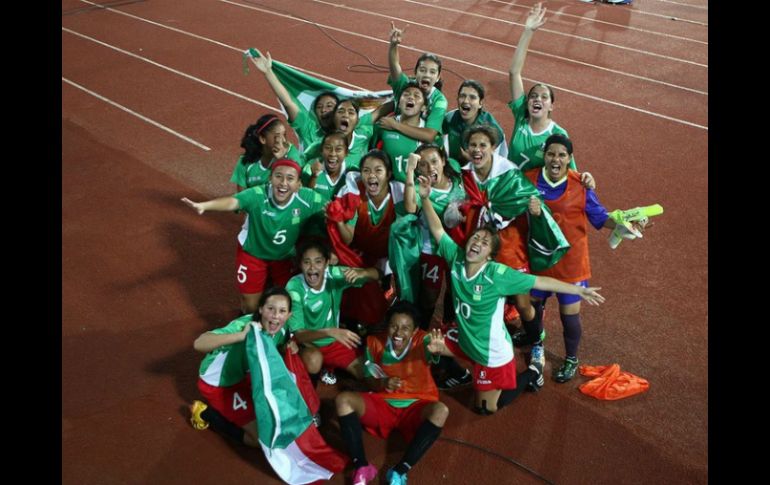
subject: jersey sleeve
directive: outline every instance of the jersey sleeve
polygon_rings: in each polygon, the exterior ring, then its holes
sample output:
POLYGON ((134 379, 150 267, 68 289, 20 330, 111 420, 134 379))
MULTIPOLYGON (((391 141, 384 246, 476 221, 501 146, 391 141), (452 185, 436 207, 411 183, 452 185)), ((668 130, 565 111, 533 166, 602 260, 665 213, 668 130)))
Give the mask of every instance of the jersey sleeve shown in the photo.
POLYGON ((526 96, 527 95, 523 94, 515 100, 511 101, 508 105, 511 110, 512 114, 514 118, 516 127, 520 126, 520 123, 525 122, 527 111, 526 100, 526 96))
POLYGON ((238 158, 238 160, 234 168, 230 181, 235 184, 241 187, 247 187, 246 174, 246 166, 242 163, 243 155, 238 158))
POLYGON ((403 71, 397 80, 392 80, 388 75, 388 84, 393 90, 394 100, 398 100, 402 91, 403 91, 404 87, 409 81, 408 77, 403 71))
POLYGON ((452 263, 457 257, 459 253, 460 249, 458 245, 450 238, 448 234, 444 233, 441 238, 438 242, 437 254, 445 259, 448 263, 452 263))
POLYGON ((536 277, 530 274, 522 273, 503 264, 497 263, 491 263, 495 266, 494 271, 494 278, 495 283, 494 287, 500 296, 504 296, 518 294, 528 294, 533 287, 536 277))
POLYGON ((265 192, 263 186, 259 186, 246 189, 232 196, 237 199, 239 203, 240 209, 248 212, 257 208, 258 204, 259 196, 265 192))
POLYGON ((598 230, 602 229, 606 221, 610 217, 606 209, 601 203, 593 190, 588 189, 586 192, 586 199, 585 212, 588 219, 592 226, 598 230))
POLYGON ((306 326, 304 317, 302 296, 297 289, 293 279, 287 283, 286 288, 290 296, 292 303, 292 312, 286 324, 290 331, 293 332, 306 329, 306 326))
POLYGON ((439 96, 435 96, 435 100, 431 104, 429 113, 425 125, 428 128, 434 129, 438 132, 438 136, 444 133, 443 129, 444 119, 448 105, 446 97, 441 92, 439 96))
POLYGON ((319 124, 316 118, 303 108, 300 108, 296 118, 289 123, 294 130, 300 143, 301 143, 303 147, 307 147, 316 141, 319 128, 319 124))

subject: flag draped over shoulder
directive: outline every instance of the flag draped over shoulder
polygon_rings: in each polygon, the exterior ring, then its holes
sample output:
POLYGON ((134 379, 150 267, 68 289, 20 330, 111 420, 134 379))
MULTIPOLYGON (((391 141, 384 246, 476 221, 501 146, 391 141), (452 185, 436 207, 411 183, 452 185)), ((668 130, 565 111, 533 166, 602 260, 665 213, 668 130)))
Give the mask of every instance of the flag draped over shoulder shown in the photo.
POLYGON ((566 252, 570 246, 537 189, 519 170, 510 170, 498 176, 502 179, 487 192, 480 191, 470 171, 463 169, 463 183, 469 200, 460 208, 466 216, 466 224, 453 229, 450 234, 456 242, 462 246, 481 218, 486 217, 494 221, 497 229, 505 228, 512 218, 527 214, 530 196, 541 198, 542 215, 538 217, 530 217, 527 250, 530 268, 534 272, 543 270, 556 264, 566 252))
MULTIPOLYGON (((333 92, 341 99, 355 98, 360 102, 362 111, 367 112, 375 109, 390 98, 393 94, 392 90, 375 91, 359 90, 353 90, 337 86, 304 73, 295 68, 277 61, 272 60, 272 69, 276 76, 285 87, 297 104, 309 112, 313 112, 312 104, 318 95, 324 92, 333 92)), ((260 58, 261 54, 256 48, 250 48, 244 52, 244 70, 248 73, 248 57, 260 58)))
POLYGON ((306 484, 321 480, 327 480, 344 469, 347 459, 344 455, 327 445, 314 425, 310 411, 283 359, 271 339, 254 327, 246 338, 246 352, 252 383, 252 394, 255 410, 260 444, 268 461, 282 480, 292 485, 306 484))
MULTIPOLYGON (((341 189, 336 198, 329 203, 326 209, 328 235, 333 252, 337 255, 340 264, 351 267, 365 267, 364 256, 362 252, 352 248, 344 242, 336 223, 350 220, 354 217, 361 202, 361 196, 358 181, 361 175, 356 172, 346 174, 346 185, 341 189)), ((345 290, 343 294, 341 306, 341 315, 368 325, 375 325, 380 323, 389 306, 377 281, 371 281, 358 288, 352 287, 345 290)))

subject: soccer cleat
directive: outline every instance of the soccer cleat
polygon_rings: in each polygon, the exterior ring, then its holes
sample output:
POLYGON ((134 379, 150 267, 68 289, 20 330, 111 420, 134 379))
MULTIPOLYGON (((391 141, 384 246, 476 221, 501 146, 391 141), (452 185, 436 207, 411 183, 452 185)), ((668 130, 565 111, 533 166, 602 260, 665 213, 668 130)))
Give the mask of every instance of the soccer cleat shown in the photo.
POLYGON ((578 365, 578 358, 566 358, 563 364, 559 369, 553 376, 554 380, 559 383, 564 383, 572 379, 577 371, 578 365))
POLYGON ((325 369, 322 374, 320 378, 320 380, 324 383, 328 385, 332 385, 336 384, 337 380, 337 378, 333 371, 331 371, 327 369, 325 369))
POLYGON ((376 477, 377 473, 377 468, 370 464, 362 467, 357 468, 354 473, 353 478, 352 485, 366 485, 376 477))
MULTIPOLYGON (((523 328, 512 335, 512 342, 515 347, 520 347, 532 344, 533 340, 527 336, 528 335, 523 328)), ((546 337, 546 332, 544 328, 540 335, 540 342, 543 343, 546 337)))
POLYGON ((206 410, 208 406, 200 400, 195 400, 190 407, 191 415, 190 421, 193 427, 197 430, 204 430, 209 427, 209 423, 204 420, 200 416, 202 412, 206 410))
POLYGON ((504 306, 504 324, 509 325, 520 319, 520 315, 515 305, 507 303, 504 306))
POLYGON ((471 384, 473 379, 471 373, 466 369, 464 375, 458 378, 448 376, 444 379, 439 382, 437 386, 440 390, 451 390, 471 384))
POLYGON ((392 468, 386 472, 385 478, 388 485, 407 485, 407 474, 400 474, 392 468))
POLYGON ((545 356, 544 347, 542 344, 532 346, 531 352, 529 369, 534 370, 537 374, 537 379, 529 382, 528 390, 533 391, 537 391, 544 386, 544 382, 543 372, 545 365, 545 356))

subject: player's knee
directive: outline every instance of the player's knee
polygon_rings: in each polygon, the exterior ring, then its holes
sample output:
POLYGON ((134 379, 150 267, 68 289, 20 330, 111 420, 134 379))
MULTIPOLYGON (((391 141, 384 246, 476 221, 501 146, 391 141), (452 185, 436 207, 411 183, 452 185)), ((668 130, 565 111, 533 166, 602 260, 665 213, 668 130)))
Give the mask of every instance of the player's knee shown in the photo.
POLYGON ((307 370, 310 374, 314 374, 319 372, 323 363, 323 356, 319 350, 315 349, 310 347, 302 349, 301 353, 301 357, 304 364, 307 370))
POLYGON ((354 411, 352 404, 353 398, 356 394, 348 391, 344 391, 335 396, 335 404, 337 413, 340 417, 348 414, 354 411))
POLYGON ((449 409, 444 403, 440 401, 433 404, 428 418, 432 423, 438 427, 443 427, 448 417, 449 413, 449 409))

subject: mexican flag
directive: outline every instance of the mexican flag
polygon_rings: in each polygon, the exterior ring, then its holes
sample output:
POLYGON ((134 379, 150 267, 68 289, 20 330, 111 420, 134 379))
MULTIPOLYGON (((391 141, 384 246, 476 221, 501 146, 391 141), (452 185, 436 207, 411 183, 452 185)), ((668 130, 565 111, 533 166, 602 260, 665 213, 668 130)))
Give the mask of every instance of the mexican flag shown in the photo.
MULTIPOLYGON (((393 94, 391 90, 376 91, 354 90, 343 88, 311 76, 302 72, 295 68, 272 59, 272 70, 298 105, 313 114, 312 103, 320 93, 329 91, 335 93, 341 99, 355 98, 360 102, 361 114, 374 110, 381 104, 387 101, 393 94)), ((256 48, 251 48, 244 51, 243 57, 245 73, 249 70, 249 57, 259 58, 261 54, 256 48)))
POLYGON ((254 326, 246 341, 246 353, 252 381, 252 392, 260 443, 266 458, 278 476, 285 482, 292 485, 306 484, 321 480, 328 480, 336 473, 343 470, 347 461, 345 455, 330 447, 324 440, 313 423, 311 413, 296 383, 294 375, 287 370, 284 360, 270 339, 254 326))

